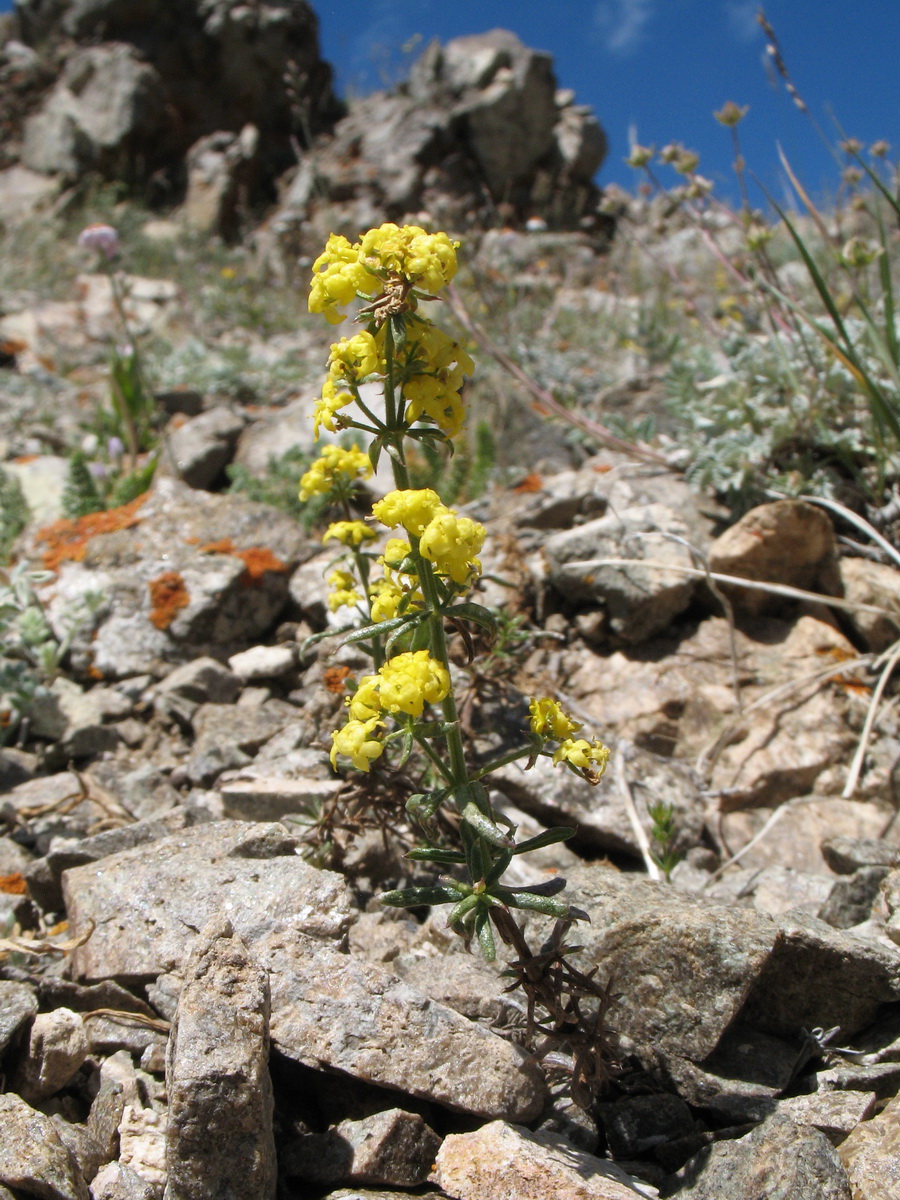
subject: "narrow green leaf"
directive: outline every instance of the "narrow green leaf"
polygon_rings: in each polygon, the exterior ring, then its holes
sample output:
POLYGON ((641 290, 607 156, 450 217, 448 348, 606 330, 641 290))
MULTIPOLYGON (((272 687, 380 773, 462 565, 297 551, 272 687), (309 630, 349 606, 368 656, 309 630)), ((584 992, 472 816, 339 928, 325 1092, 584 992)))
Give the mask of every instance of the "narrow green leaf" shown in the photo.
POLYGON ((354 644, 376 636, 389 633, 407 625, 416 618, 409 616, 391 618, 382 622, 373 623, 358 627, 347 627, 355 631, 345 638, 345 644, 354 644))
POLYGON ((511 849, 513 844, 509 836, 503 833, 494 822, 481 811, 474 802, 470 801, 463 808, 461 812, 462 820, 472 827, 475 831, 492 844, 503 849, 511 849))
POLYGON ((406 853, 405 857, 412 861, 426 861, 435 863, 439 865, 457 865, 465 862, 465 855, 459 851, 434 847, 416 847, 406 853))
POLYGON ((512 851, 512 855, 518 855, 568 840, 577 834, 577 829, 573 827, 557 827, 545 831, 516 845, 512 851))
POLYGON ((563 919, 569 915, 569 906, 562 901, 530 893, 513 893, 506 890, 494 889, 493 896, 508 907, 529 911, 535 911, 559 919, 563 919))
POLYGON ((381 903, 387 906, 404 908, 435 905, 455 902, 460 898, 455 890, 448 887, 433 887, 414 887, 389 891, 381 894, 379 898, 381 903))
POLYGON ((474 932, 481 952, 486 961, 491 962, 495 961, 496 955, 496 950, 489 913, 485 911, 479 911, 475 917, 474 932))
POLYGON ((471 622, 487 630, 492 636, 496 636, 497 630, 497 620, 488 608, 473 602, 463 602, 452 606, 443 610, 444 615, 449 619, 471 622))

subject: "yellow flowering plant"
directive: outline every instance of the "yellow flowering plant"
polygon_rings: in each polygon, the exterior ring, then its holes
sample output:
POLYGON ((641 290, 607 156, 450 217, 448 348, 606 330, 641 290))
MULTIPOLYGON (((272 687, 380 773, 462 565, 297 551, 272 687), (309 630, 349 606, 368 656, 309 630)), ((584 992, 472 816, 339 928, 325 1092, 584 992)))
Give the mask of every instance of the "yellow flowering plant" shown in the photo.
POLYGON ((330 607, 355 606, 361 620, 317 637, 338 635, 368 651, 376 669, 358 680, 346 703, 348 720, 332 734, 331 761, 336 768, 346 759, 358 771, 400 769, 417 748, 424 756, 431 788, 408 798, 406 811, 425 839, 407 857, 453 870, 436 884, 395 890, 380 897, 385 904, 403 907, 450 904, 448 924, 466 938, 476 940, 487 959, 495 958, 494 930, 515 946, 519 934, 509 910, 533 910, 567 923, 581 915, 558 897, 564 880, 528 887, 505 886, 502 878, 516 855, 572 837, 574 829, 558 828, 516 843, 514 825, 493 807, 483 780, 494 770, 520 757, 532 764, 543 754, 595 784, 603 773, 609 752, 600 742, 575 737, 582 727, 551 698, 534 698, 522 745, 495 761, 471 769, 467 761, 447 647, 447 628, 462 632, 469 646, 471 626, 496 635, 494 614, 468 596, 480 573, 485 531, 481 524, 445 505, 433 489, 410 487, 407 443, 450 444, 463 428, 462 386, 475 367, 465 348, 423 316, 419 309, 455 277, 457 244, 445 234, 387 223, 366 233, 355 243, 333 234, 314 267, 308 308, 337 325, 355 303, 363 330, 331 346, 327 377, 313 414, 314 430, 352 430, 369 438, 368 453, 328 446, 301 482, 301 498, 326 494, 344 508, 344 518, 329 525, 323 540, 341 545, 343 566, 332 564, 330 607), (382 453, 390 457, 396 487, 372 506, 371 521, 355 520, 350 507, 352 486, 378 465, 382 453), (459 845, 445 845, 436 816, 443 807, 454 811, 459 845), (384 407, 367 404, 359 385, 378 382, 384 407), (388 533, 380 555, 366 545, 388 533))

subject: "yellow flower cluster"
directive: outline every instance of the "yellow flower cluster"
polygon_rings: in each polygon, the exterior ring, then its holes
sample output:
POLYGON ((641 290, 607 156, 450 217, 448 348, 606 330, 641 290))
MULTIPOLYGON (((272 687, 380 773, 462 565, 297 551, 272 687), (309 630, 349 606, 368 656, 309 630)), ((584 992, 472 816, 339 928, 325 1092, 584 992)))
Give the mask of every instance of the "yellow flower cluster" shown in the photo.
POLYGON ((382 292, 385 281, 391 277, 402 277, 411 286, 431 295, 451 281, 457 271, 456 246, 444 233, 429 233, 415 224, 399 227, 391 222, 366 233, 360 241, 352 244, 343 236, 330 234, 324 252, 314 261, 308 311, 323 314, 330 324, 338 324, 346 315, 338 310, 348 305, 359 295, 370 297, 382 292))
POLYGON ((368 772, 371 762, 381 754, 383 747, 374 735, 375 728, 383 725, 383 713, 406 714, 417 719, 422 716, 426 704, 441 702, 450 692, 450 677, 443 664, 432 658, 427 649, 399 654, 383 664, 378 673, 362 677, 348 703, 350 719, 343 728, 334 732, 331 759, 333 766, 339 754, 349 757, 356 768, 368 772))
POLYGON ((362 521, 346 521, 331 522, 322 538, 323 544, 331 540, 335 540, 344 546, 353 547, 358 547, 362 542, 372 540, 377 536, 374 530, 362 521))
POLYGON ((453 279, 457 270, 456 250, 459 243, 453 243, 445 233, 429 233, 419 226, 411 225, 400 227, 392 223, 387 223, 364 234, 360 244, 360 258, 370 270, 402 276, 418 289, 428 294, 434 294, 453 279))
POLYGON ((376 716, 365 721, 351 720, 341 729, 333 732, 333 744, 330 756, 332 765, 336 770, 338 754, 349 757, 354 767, 368 773, 371 763, 383 753, 383 745, 375 735, 376 728, 384 724, 376 716))
POLYGON ((582 738, 576 739, 571 736, 582 728, 582 723, 575 721, 553 698, 534 698, 529 705, 531 731, 543 738, 556 740, 560 743, 553 755, 553 764, 565 763, 586 776, 593 783, 598 782, 606 768, 610 754, 609 749, 598 740, 590 742, 582 738))
POLYGON ((455 437, 463 426, 464 412, 460 393, 465 377, 474 374, 474 364, 469 354, 453 339, 429 322, 415 321, 411 326, 404 352, 404 379, 402 393, 407 402, 406 418, 410 423, 427 417, 450 438, 455 437))
POLYGON ((534 698, 529 705, 531 730, 543 737, 561 741, 569 737, 583 727, 581 723, 576 721, 564 711, 559 703, 551 698, 534 698))
POLYGON ((424 605, 424 600, 420 590, 402 583, 387 574, 384 578, 374 581, 369 590, 371 606, 371 621, 376 622, 392 619, 401 611, 408 612, 421 610, 424 605))
POLYGON ((327 601, 330 612, 334 612, 342 606, 353 606, 359 604, 362 598, 355 589, 355 578, 350 572, 340 569, 336 569, 328 576, 327 581, 331 589, 327 601))
POLYGON ((419 550, 423 557, 432 563, 438 573, 448 577, 459 586, 464 586, 482 570, 478 556, 485 539, 485 527, 469 518, 457 516, 455 511, 445 506, 435 492, 430 489, 392 491, 373 506, 373 516, 389 528, 402 527, 410 534, 419 538, 419 550))
POLYGON ((325 445, 320 456, 302 477, 300 482, 299 499, 304 502, 314 495, 326 495, 339 484, 346 485, 361 478, 369 478, 372 473, 371 463, 366 453, 355 447, 347 449, 333 445, 325 445))

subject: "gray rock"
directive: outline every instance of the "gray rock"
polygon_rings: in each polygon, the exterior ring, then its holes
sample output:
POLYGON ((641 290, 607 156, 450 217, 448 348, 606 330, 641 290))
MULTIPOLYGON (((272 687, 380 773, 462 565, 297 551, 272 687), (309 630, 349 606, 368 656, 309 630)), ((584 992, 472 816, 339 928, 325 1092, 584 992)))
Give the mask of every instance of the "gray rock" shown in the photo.
POLYGON ((0 1057, 13 1044, 38 1011, 38 1001, 32 988, 25 984, 8 980, 0 980, 0 1057))
POLYGON ((734 1141, 719 1142, 694 1157, 678 1175, 680 1186, 677 1195, 685 1200, 720 1200, 724 1197, 783 1196, 796 1200, 851 1200, 851 1191, 846 1173, 836 1152, 824 1134, 805 1125, 796 1125, 785 1117, 775 1116, 744 1137, 734 1141))
POLYGON ((613 633, 627 642, 640 642, 666 629, 673 619, 688 606, 695 590, 695 580, 684 573, 640 565, 643 559, 683 568, 693 568, 691 553, 684 544, 667 535, 683 539, 690 535, 686 524, 674 511, 655 503, 614 512, 574 528, 550 536, 543 545, 552 587, 569 603, 603 607, 613 633), (603 565, 607 559, 632 560, 634 565, 603 565))
POLYGON ((259 757, 251 764, 237 771, 226 771, 217 782, 225 816, 248 820, 278 820, 289 815, 313 813, 332 800, 343 785, 343 781, 335 777, 326 755, 320 751, 300 748, 274 758, 259 757))
POLYGON ((169 1042, 166 1076, 169 1111, 166 1135, 168 1177, 165 1200, 212 1200, 233 1197, 237 1179, 246 1200, 273 1200, 276 1180, 272 1087, 268 1069, 269 1041, 269 991, 267 978, 227 919, 215 917, 202 931, 184 967, 184 984, 169 1042))
POLYGON ((239 134, 221 131, 204 136, 187 151, 186 162, 188 180, 187 191, 181 216, 188 228, 229 239, 238 233, 241 216, 247 212, 255 183, 254 177, 258 170, 259 131, 253 125, 246 125, 239 134))
POLYGON ((292 669, 296 662, 295 649, 289 643, 269 646, 256 646, 231 657, 229 661, 229 667, 243 682, 277 678, 292 669))
POLYGON ((124 178, 133 178, 141 144, 147 144, 157 135, 165 115, 164 93, 161 79, 152 66, 142 61, 135 48, 122 44, 105 44, 78 50, 66 61, 62 77, 39 111, 25 121, 22 162, 33 170, 76 177, 89 168, 124 178))
POLYGON ((144 1179, 128 1166, 112 1160, 102 1168, 91 1182, 91 1200, 158 1200, 162 1193, 162 1188, 144 1179))
POLYGON ((55 1111, 51 1117, 60 1140, 67 1149, 78 1170, 88 1184, 92 1181, 100 1167, 105 1161, 101 1147, 88 1127, 79 1121, 67 1120, 55 1111))
POLYGON ((14 1089, 29 1103, 37 1103, 54 1095, 69 1083, 85 1061, 88 1053, 88 1039, 81 1015, 66 1008, 57 1008, 50 1012, 41 1013, 35 1016, 31 1026, 28 1044, 13 1078, 14 1089))
POLYGON ((419 1115, 396 1108, 357 1120, 343 1120, 323 1134, 306 1134, 288 1142, 280 1156, 279 1164, 283 1174, 310 1183, 332 1184, 345 1182, 406 1187, 416 1187, 427 1180, 441 1140, 419 1115))
POLYGON ((324 1067, 463 1111, 489 1117, 529 1120, 538 1115, 545 1100, 544 1078, 525 1052, 441 1005, 382 968, 341 953, 324 943, 305 938, 301 945, 277 930, 254 945, 254 951, 269 971, 272 994, 272 1043, 284 1056, 313 1067, 324 1067))
POLYGON ((63 906, 62 875, 65 870, 97 861, 108 856, 155 841, 184 829, 204 823, 210 818, 201 810, 178 807, 159 817, 141 821, 86 838, 56 840, 47 855, 31 863, 26 869, 25 875, 31 895, 44 911, 61 911, 63 906))
POLYGON ((102 1062, 93 1082, 96 1090, 87 1119, 87 1125, 102 1150, 105 1163, 118 1158, 119 1144, 119 1128, 126 1104, 137 1108, 140 1103, 140 1094, 137 1076, 130 1053, 123 1049, 116 1052, 102 1062))
POLYGON ((821 920, 838 929, 848 929, 863 923, 870 917, 873 905, 879 894, 881 884, 890 870, 887 866, 860 867, 851 875, 839 879, 833 885, 827 899, 817 914, 821 920))
POLYGON ((28 710, 34 734, 58 744, 58 750, 63 760, 89 757, 115 748, 120 741, 116 728, 104 724, 106 714, 102 696, 92 690, 86 691, 73 681, 61 675, 46 689, 36 694, 28 710))
POLYGON ((900 997, 900 954, 813 920, 789 913, 776 920, 756 911, 711 904, 668 888, 603 868, 585 867, 570 873, 567 896, 590 914, 592 924, 578 928, 583 961, 615 979, 615 990, 623 998, 611 1011, 610 1020, 626 1043, 649 1063, 665 1064, 677 1071, 681 1059, 719 1077, 757 1083, 776 1090, 787 1082, 786 1077, 759 1078, 762 1061, 775 1062, 770 1049, 765 1057, 755 1051, 735 1060, 723 1035, 741 1025, 736 1047, 745 1042, 752 1048, 751 1030, 784 1042, 785 1065, 798 1059, 801 1029, 840 1027, 845 1039, 874 1021, 880 1005, 900 997))
POLYGON ((243 416, 224 406, 216 406, 170 429, 167 433, 170 456, 163 456, 160 467, 160 475, 168 473, 168 463, 174 461, 179 476, 191 488, 206 490, 219 479, 231 458, 239 436, 245 424, 243 416))
POLYGON ((222 913, 232 920, 236 933, 252 946, 269 931, 278 930, 287 946, 302 932, 331 940, 342 937, 352 917, 354 902, 340 875, 312 868, 297 855, 297 842, 282 826, 226 821, 203 825, 63 873, 63 888, 72 931, 76 934, 95 925, 90 941, 73 952, 72 971, 82 979, 130 978, 147 980, 182 965, 199 931, 215 913, 222 913))
POLYGON ((897 847, 879 839, 869 839, 835 836, 821 842, 821 851, 826 862, 833 872, 847 876, 862 867, 894 867, 900 860, 900 851, 897 847))
POLYGON ((62 561, 47 606, 48 619, 59 637, 65 633, 66 614, 88 594, 102 593, 105 601, 79 630, 71 651, 75 671, 100 670, 108 679, 140 674, 164 675, 169 666, 207 655, 221 659, 261 640, 286 604, 291 569, 309 553, 307 537, 295 521, 267 506, 233 495, 216 495, 191 489, 173 479, 161 478, 126 528, 87 539, 83 561, 62 561))
POLYGON ((854 1200, 880 1200, 897 1195, 900 1188, 900 1156, 897 1151, 900 1140, 900 1098, 894 1097, 881 1112, 871 1119, 860 1123, 839 1147, 838 1153, 849 1178, 854 1200))
POLYGON ((533 1133, 519 1126, 494 1121, 471 1133, 453 1134, 445 1138, 437 1157, 433 1179, 448 1194, 460 1200, 542 1200, 551 1196, 558 1200, 635 1200, 635 1196, 653 1197, 658 1194, 655 1188, 642 1183, 615 1164, 574 1148, 563 1137, 540 1131, 533 1133))
POLYGON ((221 704, 230 704, 236 699, 240 691, 240 680, 235 674, 215 659, 205 656, 185 663, 171 671, 156 686, 155 693, 157 697, 176 695, 198 705, 207 702, 221 704))
POLYGON ((615 1102, 598 1104, 597 1115, 602 1125, 609 1154, 617 1160, 636 1160, 649 1156, 660 1144, 689 1135, 694 1129, 694 1120, 690 1108, 680 1097, 664 1093, 620 1097, 615 1102))
POLYGON ((839 1146, 859 1123, 870 1120, 876 1108, 876 1098, 873 1092, 847 1090, 841 1091, 823 1091, 795 1096, 778 1101, 778 1113, 790 1119, 794 1124, 812 1126, 826 1135, 833 1145, 839 1146))
POLYGON ((89 1190, 70 1153, 61 1140, 52 1120, 34 1109, 13 1092, 0 1095, 0 1183, 21 1194, 37 1196, 45 1200, 90 1200, 89 1190))
POLYGON ((878 606, 888 611, 883 614, 860 611, 846 611, 846 618, 869 650, 880 653, 892 645, 900 635, 900 624, 895 615, 900 594, 898 583, 898 573, 895 567, 861 558, 842 556, 839 561, 840 579, 844 598, 854 603, 878 606))

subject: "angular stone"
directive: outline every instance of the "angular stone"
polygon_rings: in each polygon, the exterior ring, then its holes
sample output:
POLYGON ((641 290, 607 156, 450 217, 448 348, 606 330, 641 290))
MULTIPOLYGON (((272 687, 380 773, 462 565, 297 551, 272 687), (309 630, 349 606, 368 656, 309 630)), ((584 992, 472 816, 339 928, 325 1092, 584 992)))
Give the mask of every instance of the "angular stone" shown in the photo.
MULTIPOLYGON (((717 538, 707 553, 711 571, 753 580, 836 594, 838 584, 835 535, 830 519, 822 509, 805 501, 779 500, 753 509, 717 538)), ((743 588, 737 585, 723 585, 736 611, 755 615, 783 606, 783 598, 759 590, 743 588)))
POLYGON ((120 1150, 119 1164, 132 1171, 147 1183, 160 1186, 166 1182, 166 1139, 165 1135, 166 1119, 165 1114, 148 1108, 125 1105, 119 1128, 120 1150))
POLYGON ((620 1001, 610 1012, 611 1025, 644 1056, 689 1060, 718 1074, 711 1058, 727 1030, 738 1018, 749 1028, 796 1044, 800 1029, 839 1026, 845 1039, 872 1023, 881 1004, 900 1000, 900 953, 794 913, 776 919, 751 910, 713 904, 657 884, 599 867, 586 866, 570 873, 567 897, 590 914, 591 924, 578 926, 583 962, 599 966, 601 979, 612 975, 620 1001))
POLYGON ((189 486, 199 490, 208 489, 223 472, 232 455, 245 422, 242 416, 223 406, 217 406, 187 420, 167 432, 171 458, 164 457, 160 465, 164 468, 174 458, 180 478, 189 486))
POLYGON ((531 1121, 540 1112, 546 1096, 543 1075, 522 1050, 432 1000, 385 969, 341 953, 325 943, 274 932, 252 947, 269 971, 272 994, 271 1030, 273 1043, 280 1053, 306 1065, 331 1069, 383 1086, 395 1088, 458 1110, 485 1116, 531 1121))
POLYGON ((14 1093, 0 1094, 0 1184, 7 1186, 17 1194, 39 1197, 43 1200, 91 1200, 88 1187, 49 1117, 33 1109, 14 1093))
POLYGON ((310 1183, 363 1183, 405 1187, 414 1187, 426 1182, 441 1140, 419 1115, 396 1108, 357 1120, 343 1120, 325 1133, 302 1135, 287 1145, 278 1160, 282 1173, 310 1183))
POLYGON ((735 1141, 720 1141, 695 1156, 677 1176, 682 1186, 676 1191, 680 1200, 721 1200, 725 1197, 788 1197, 792 1200, 851 1200, 850 1185, 838 1155, 824 1134, 808 1126, 795 1124, 787 1118, 775 1115, 749 1134, 735 1141))
POLYGON ((275 1196, 276 1178, 272 1087, 268 1069, 269 1041, 269 981, 227 919, 215 916, 200 934, 184 968, 184 983, 168 1044, 166 1078, 169 1112, 166 1134, 168 1179, 165 1200, 231 1200, 236 1179, 241 1181, 241 1194, 248 1200, 270 1200, 275 1196))
POLYGON ((777 1111, 798 1125, 808 1125, 818 1129, 827 1136, 834 1146, 839 1146, 860 1123, 870 1121, 877 1102, 874 1092, 842 1090, 838 1091, 820 1091, 810 1094, 793 1096, 779 1101, 777 1111))
POLYGON ((32 988, 25 984, 7 980, 0 980, 0 1057, 23 1031, 25 1025, 36 1015, 38 1008, 38 1001, 32 988))
POLYGON ((287 943, 302 932, 324 938, 341 938, 352 917, 354 902, 341 876, 309 866, 297 853, 297 841, 280 825, 223 821, 197 827, 63 873, 63 886, 72 932, 76 934, 95 926, 89 941, 73 952, 72 969, 77 977, 93 980, 115 977, 146 980, 181 966, 200 929, 218 912, 230 917, 237 934, 251 945, 273 930, 279 930, 287 943))
POLYGON ((576 1149, 562 1137, 541 1131, 533 1133, 524 1128, 494 1120, 473 1133, 451 1135, 445 1138, 437 1156, 433 1178, 445 1192, 459 1200, 573 1200, 635 1200, 635 1196, 656 1197, 656 1189, 637 1180, 615 1164, 576 1149))
POLYGON ((119 1129, 124 1113, 125 1106, 140 1107, 140 1097, 138 1080, 130 1053, 125 1050, 119 1050, 102 1063, 94 1085, 97 1089, 88 1116, 87 1124, 104 1153, 104 1161, 108 1162, 118 1157, 119 1147, 119 1129))
POLYGON ((612 631, 626 642, 640 642, 666 629, 673 619, 689 605, 697 583, 689 574, 641 565, 644 559, 669 566, 693 568, 690 551, 669 534, 685 539, 688 535, 687 525, 672 511, 656 503, 604 516, 548 538, 543 546, 552 586, 569 602, 599 605, 605 609, 612 631), (617 565, 606 564, 607 559, 630 560, 617 565))
POLYGON ((231 657, 229 661, 229 667, 239 678, 246 682, 264 679, 278 678, 294 667, 296 659, 295 650, 290 644, 267 646, 256 646, 231 657))
POLYGON ((129 1167, 115 1161, 109 1161, 97 1174, 91 1182, 91 1200, 158 1200, 161 1187, 144 1179, 129 1167))
POLYGON ((53 1011, 39 1014, 34 1018, 30 1032, 28 1045, 14 1078, 14 1087, 27 1102, 35 1103, 54 1095, 69 1083, 83 1063, 88 1053, 88 1041, 83 1020, 80 1015, 67 1008, 58 1008, 53 1011))
POLYGON ((861 1122, 838 1148, 838 1153, 849 1178, 854 1200, 883 1200, 900 1195, 900 1097, 894 1097, 881 1112, 870 1120, 861 1122))

